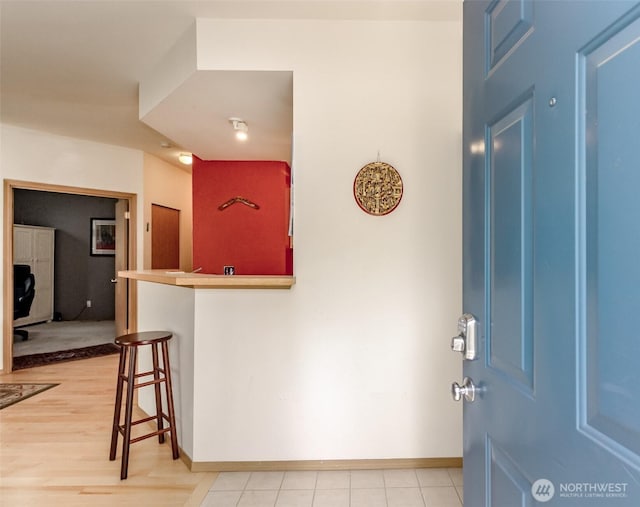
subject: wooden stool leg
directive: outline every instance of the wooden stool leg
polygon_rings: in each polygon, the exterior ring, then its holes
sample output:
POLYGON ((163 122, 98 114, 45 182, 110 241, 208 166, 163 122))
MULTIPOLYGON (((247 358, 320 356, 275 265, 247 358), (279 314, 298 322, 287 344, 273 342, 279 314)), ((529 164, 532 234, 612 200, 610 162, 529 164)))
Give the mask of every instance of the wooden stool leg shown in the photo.
MULTIPOLYGON (((153 368, 153 377, 156 382, 154 386, 155 392, 156 413, 157 421, 157 430, 161 431, 163 428, 162 403, 161 392, 159 381, 160 377, 159 371, 158 350, 158 343, 152 343, 151 346, 152 350, 153 368)), ((164 443, 165 439, 164 433, 159 433, 158 438, 160 444, 164 443)))
POLYGON ((129 356, 129 371, 127 379, 127 393, 125 409, 122 461, 121 470, 121 478, 122 480, 127 478, 128 470, 128 463, 131 435, 131 427, 133 407, 133 396, 134 392, 137 352, 137 347, 133 346, 131 349, 129 356))
POLYGON ((116 456, 121 410, 122 398, 123 378, 125 373, 126 355, 127 355, 126 348, 121 346, 120 351, 118 374, 117 380, 116 395, 111 441, 110 452, 109 458, 111 461, 115 460, 116 456))
POLYGON ((172 393, 171 375, 169 357, 167 341, 162 341, 162 355, 165 378, 165 384, 170 430, 173 459, 177 459, 179 456, 179 451, 177 439, 177 433, 175 419, 175 414, 172 393))

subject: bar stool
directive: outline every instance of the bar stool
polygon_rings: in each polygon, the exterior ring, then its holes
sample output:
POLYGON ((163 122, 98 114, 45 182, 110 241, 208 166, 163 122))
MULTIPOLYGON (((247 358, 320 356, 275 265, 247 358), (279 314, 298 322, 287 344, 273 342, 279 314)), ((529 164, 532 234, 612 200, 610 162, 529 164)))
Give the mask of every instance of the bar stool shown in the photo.
POLYGON ((150 331, 129 334, 116 337, 115 344, 120 346, 120 352, 114 416, 113 420, 110 453, 109 459, 113 461, 116 457, 118 434, 123 435, 123 445, 121 471, 121 479, 127 479, 129 450, 131 444, 157 435, 161 444, 165 441, 165 433, 170 432, 172 451, 174 460, 179 457, 179 453, 177 440, 169 358, 167 342, 172 337, 172 333, 164 331, 150 331), (154 385, 155 392, 156 414, 136 421, 132 421, 133 403, 134 390, 146 386, 154 385), (153 370, 136 374, 136 364, 138 347, 150 344, 152 352, 153 370), (143 423, 156 419, 157 425, 157 430, 131 439, 131 427, 143 423), (125 381, 127 385, 124 420, 121 425, 121 414, 123 387, 125 381), (163 413, 160 384, 164 382, 168 414, 163 413), (135 382, 139 378, 153 375, 153 380, 141 382, 135 382), (159 363, 158 345, 162 347, 162 368, 159 363), (127 356, 129 361, 127 376, 126 371, 127 356), (168 421, 168 427, 164 427, 163 420, 168 421))

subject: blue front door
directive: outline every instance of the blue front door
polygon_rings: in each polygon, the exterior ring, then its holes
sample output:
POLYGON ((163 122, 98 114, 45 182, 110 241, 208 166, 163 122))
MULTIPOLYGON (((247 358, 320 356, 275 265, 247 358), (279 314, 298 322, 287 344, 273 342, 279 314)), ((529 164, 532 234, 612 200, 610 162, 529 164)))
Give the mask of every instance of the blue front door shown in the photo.
POLYGON ((464 361, 464 374, 475 386, 475 400, 464 402, 464 504, 468 507, 565 506, 640 507, 640 316, 640 3, 627 1, 579 1, 471 0, 464 3, 464 310, 479 320, 477 358, 464 361))

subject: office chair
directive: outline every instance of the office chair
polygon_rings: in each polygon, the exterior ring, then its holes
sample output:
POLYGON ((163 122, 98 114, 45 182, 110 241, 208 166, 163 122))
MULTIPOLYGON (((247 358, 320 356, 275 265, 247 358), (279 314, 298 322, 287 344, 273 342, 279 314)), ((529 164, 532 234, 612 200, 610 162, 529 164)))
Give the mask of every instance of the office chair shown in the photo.
MULTIPOLYGON (((16 264, 14 267, 14 312, 13 319, 15 320, 29 315, 31 306, 35 296, 35 277, 31 272, 31 268, 27 265, 16 264)), ((28 339, 28 331, 14 328, 14 334, 22 337, 23 341, 28 339)))

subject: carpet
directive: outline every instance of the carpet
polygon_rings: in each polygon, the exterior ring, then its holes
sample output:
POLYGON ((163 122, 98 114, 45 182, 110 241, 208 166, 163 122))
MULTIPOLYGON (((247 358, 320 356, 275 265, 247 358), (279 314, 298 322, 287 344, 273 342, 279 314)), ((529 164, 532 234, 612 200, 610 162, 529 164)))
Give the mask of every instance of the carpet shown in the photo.
POLYGON ((115 321, 51 321, 22 328, 29 332, 29 339, 25 341, 18 339, 14 339, 13 348, 13 357, 74 349, 108 343, 113 343, 116 336, 115 321))
POLYGON ((103 344, 69 350, 26 355, 13 358, 13 371, 18 370, 57 363, 103 356, 119 353, 120 347, 112 343, 103 344))
POLYGON ((59 384, 39 384, 11 383, 9 384, 0 384, 0 410, 44 391, 58 385, 59 384))

